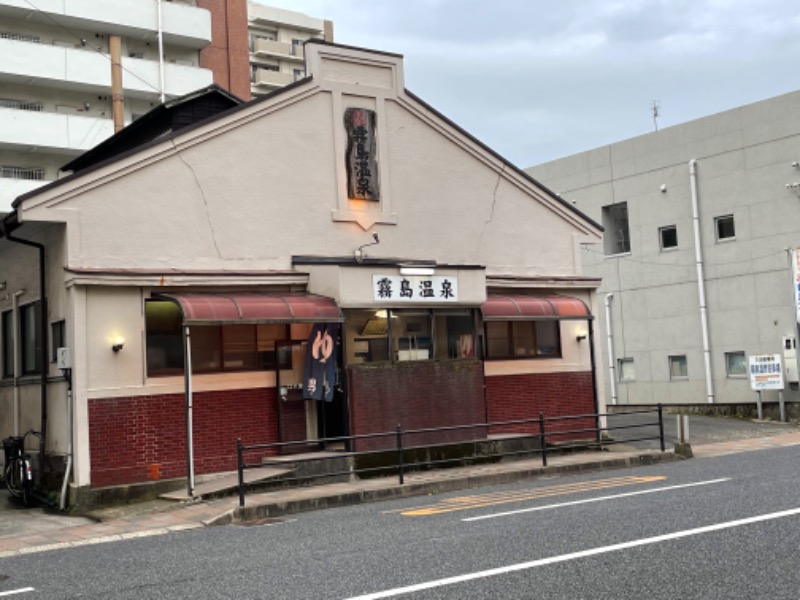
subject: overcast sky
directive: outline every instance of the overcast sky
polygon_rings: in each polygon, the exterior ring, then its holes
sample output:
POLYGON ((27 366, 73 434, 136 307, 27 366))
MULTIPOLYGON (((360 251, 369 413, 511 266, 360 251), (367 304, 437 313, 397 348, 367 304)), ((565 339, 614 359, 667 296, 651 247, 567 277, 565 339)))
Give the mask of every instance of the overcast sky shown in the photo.
POLYGON ((334 22, 334 42, 403 54, 407 88, 517 166, 523 168, 653 131, 653 101, 659 102, 659 129, 763 99, 800 89, 800 10, 795 0, 466 0, 258 0, 263 4, 297 11, 334 22))

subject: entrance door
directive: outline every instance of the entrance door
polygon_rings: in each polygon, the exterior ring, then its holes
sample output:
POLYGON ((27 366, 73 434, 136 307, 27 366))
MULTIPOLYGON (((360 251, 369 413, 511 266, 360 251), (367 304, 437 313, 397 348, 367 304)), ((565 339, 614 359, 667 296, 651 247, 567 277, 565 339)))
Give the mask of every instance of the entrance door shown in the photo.
MULTIPOLYGON (((278 394, 278 416, 279 442, 312 441, 318 438, 315 402, 303 399, 303 378, 307 341, 278 341, 276 345, 277 360, 276 383, 278 394)), ((305 451, 309 449, 308 445, 298 444, 284 448, 285 453, 305 451)))
MULTIPOLYGON (((336 379, 333 383, 334 392, 332 401, 303 399, 304 371, 308 342, 294 340, 276 342, 277 362, 276 383, 279 394, 278 407, 279 442, 308 441, 312 443, 307 445, 299 444, 285 448, 285 452, 296 452, 320 447, 312 442, 320 439, 342 437, 348 435, 346 408, 346 392, 342 383, 342 370, 338 369, 336 379)), ((337 449, 344 444, 334 443, 330 449, 337 449)), ((337 353, 341 353, 341 344, 336 344, 337 353)), ((337 364, 342 365, 340 354, 337 358, 337 364)))
MULTIPOLYGON (((333 383, 334 387, 333 397, 331 401, 317 401, 318 427, 319 438, 338 438, 348 435, 346 411, 346 391, 342 382, 344 370, 340 367, 337 371, 336 381, 333 383)), ((340 442, 333 442, 328 449, 344 449, 347 445, 340 442)), ((341 365, 341 355, 336 364, 341 365)))

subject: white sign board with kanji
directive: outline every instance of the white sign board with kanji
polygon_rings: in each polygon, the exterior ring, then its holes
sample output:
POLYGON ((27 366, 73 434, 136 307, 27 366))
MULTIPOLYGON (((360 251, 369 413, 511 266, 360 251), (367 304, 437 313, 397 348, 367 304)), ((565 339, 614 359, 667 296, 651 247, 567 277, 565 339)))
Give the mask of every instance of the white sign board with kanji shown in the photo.
POLYGON ((771 354, 769 355, 757 355, 749 357, 749 377, 752 390, 756 391, 769 390, 784 390, 784 385, 782 363, 780 354, 771 354))
POLYGON ((438 303, 450 303, 458 301, 458 284, 457 277, 447 276, 411 276, 373 275, 373 299, 378 302, 406 303, 410 302, 425 303, 433 302, 438 303))

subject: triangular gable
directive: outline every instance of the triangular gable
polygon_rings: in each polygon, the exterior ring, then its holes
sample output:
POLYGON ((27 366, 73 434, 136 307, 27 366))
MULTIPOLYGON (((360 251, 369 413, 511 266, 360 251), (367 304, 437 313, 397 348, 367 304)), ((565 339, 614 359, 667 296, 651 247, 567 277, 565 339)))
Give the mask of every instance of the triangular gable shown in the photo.
POLYGON ((160 104, 129 125, 125 127, 90 150, 77 157, 62 167, 60 171, 76 173, 127 152, 166 135, 173 133, 217 115, 244 102, 242 100, 215 84, 208 86, 160 104))

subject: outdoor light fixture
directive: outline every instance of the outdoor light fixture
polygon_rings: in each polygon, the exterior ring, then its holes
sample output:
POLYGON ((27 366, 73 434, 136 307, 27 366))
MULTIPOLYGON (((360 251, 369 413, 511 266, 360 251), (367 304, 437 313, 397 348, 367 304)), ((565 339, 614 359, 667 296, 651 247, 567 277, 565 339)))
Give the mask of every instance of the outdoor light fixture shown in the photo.
POLYGON ((434 275, 435 271, 433 268, 427 267, 400 267, 400 274, 407 276, 430 276, 434 275))
POLYGON ((378 234, 376 232, 372 234, 373 242, 362 245, 355 250, 354 257, 357 263, 361 264, 365 255, 362 250, 365 247, 379 244, 380 242, 378 234))
POLYGON ((587 334, 582 332, 583 333, 579 333, 576 337, 576 341, 579 342, 587 338, 587 334))
POLYGON ((125 342, 124 338, 120 336, 117 336, 113 341, 112 347, 112 351, 116 353, 120 351, 124 346, 125 342))

